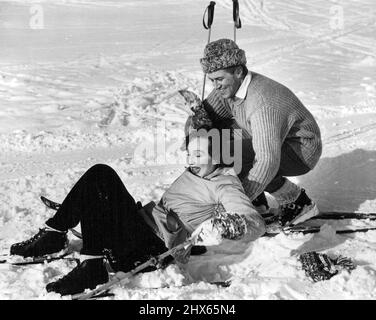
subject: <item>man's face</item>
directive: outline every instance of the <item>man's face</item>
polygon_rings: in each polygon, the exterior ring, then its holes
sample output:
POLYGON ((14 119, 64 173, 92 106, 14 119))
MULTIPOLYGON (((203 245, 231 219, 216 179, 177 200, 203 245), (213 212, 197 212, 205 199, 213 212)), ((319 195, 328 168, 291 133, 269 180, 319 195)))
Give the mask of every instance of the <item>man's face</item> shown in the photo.
POLYGON ((210 73, 208 73, 208 77, 212 82, 216 90, 221 94, 224 99, 233 98, 235 95, 241 84, 242 80, 241 76, 242 74, 241 68, 237 68, 233 74, 228 70, 223 70, 225 69, 220 70, 210 73))
POLYGON ((209 142, 208 138, 203 136, 194 138, 189 142, 187 150, 187 162, 189 166, 192 173, 200 177, 204 177, 208 175, 213 172, 216 168, 215 164, 212 163, 212 158, 208 152, 209 142))

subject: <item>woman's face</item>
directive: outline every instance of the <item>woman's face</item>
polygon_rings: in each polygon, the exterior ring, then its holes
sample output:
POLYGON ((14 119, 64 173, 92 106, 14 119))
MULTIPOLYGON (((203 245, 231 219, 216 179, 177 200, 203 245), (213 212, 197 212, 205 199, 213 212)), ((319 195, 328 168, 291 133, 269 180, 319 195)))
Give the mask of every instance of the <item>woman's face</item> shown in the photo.
POLYGON ((208 149, 209 151, 209 141, 207 137, 196 137, 191 140, 188 145, 187 152, 187 163, 189 166, 192 173, 200 177, 204 177, 210 174, 216 169, 216 165, 212 163, 212 158, 209 154, 208 149))

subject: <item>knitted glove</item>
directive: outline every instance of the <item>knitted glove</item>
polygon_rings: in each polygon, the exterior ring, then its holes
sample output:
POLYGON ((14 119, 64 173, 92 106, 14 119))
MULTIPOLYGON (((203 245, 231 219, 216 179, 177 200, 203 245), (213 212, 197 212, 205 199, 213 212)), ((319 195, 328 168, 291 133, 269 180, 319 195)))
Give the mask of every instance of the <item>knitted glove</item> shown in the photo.
POLYGON ((339 256, 338 258, 334 259, 331 258, 325 254, 320 254, 316 252, 308 252, 299 256, 298 259, 301 262, 303 269, 308 277, 309 277, 315 282, 327 280, 339 273, 340 270, 345 269, 350 272, 352 270, 356 268, 352 261, 348 258, 339 256))
POLYGON ((209 129, 213 126, 212 120, 210 119, 209 115, 205 109, 204 108, 203 104, 199 104, 196 108, 192 109, 193 113, 192 118, 192 126, 194 129, 198 129, 202 128, 209 129))
POLYGON ((191 111, 191 115, 188 118, 185 127, 185 136, 189 135, 190 131, 193 129, 198 129, 202 128, 209 129, 213 127, 213 123, 208 112, 206 110, 200 98, 194 93, 190 91, 186 90, 180 90, 179 92, 184 98, 186 103, 191 111))
POLYGON ((216 215, 213 220, 213 226, 219 231, 223 238, 227 239, 236 240, 242 238, 246 234, 247 230, 247 224, 245 218, 236 213, 223 212, 217 211, 216 215))

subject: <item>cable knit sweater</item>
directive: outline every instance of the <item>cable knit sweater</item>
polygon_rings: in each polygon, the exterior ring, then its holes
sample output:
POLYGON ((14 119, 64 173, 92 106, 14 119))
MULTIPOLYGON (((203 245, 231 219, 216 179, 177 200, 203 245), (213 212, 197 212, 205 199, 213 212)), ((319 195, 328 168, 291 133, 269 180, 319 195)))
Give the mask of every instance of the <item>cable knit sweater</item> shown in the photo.
MULTIPOLYGON (((252 72, 252 77, 245 99, 224 99, 214 90, 204 102, 205 107, 216 121, 234 118, 241 128, 245 129, 252 137, 253 150, 255 154, 253 165, 248 174, 248 179, 243 179, 243 187, 252 201, 262 192, 275 176, 279 168, 281 156, 281 147, 283 143, 288 143, 298 156, 312 170, 321 156, 322 146, 319 128, 313 116, 296 96, 285 86, 262 75, 252 72)), ((243 150, 243 158, 247 157, 243 150)))

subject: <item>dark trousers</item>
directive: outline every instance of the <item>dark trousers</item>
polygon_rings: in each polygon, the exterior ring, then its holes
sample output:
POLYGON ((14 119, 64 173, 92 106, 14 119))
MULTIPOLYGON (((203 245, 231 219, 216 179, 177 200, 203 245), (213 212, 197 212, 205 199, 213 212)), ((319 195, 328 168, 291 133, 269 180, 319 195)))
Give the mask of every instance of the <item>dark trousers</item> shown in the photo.
POLYGON ((295 152, 289 145, 287 142, 282 144, 280 166, 278 171, 276 175, 268 185, 265 189, 268 193, 274 192, 281 188, 285 181, 284 177, 293 176, 299 176, 307 173, 311 170, 298 156, 295 152))
POLYGON ((104 247, 122 255, 132 254, 133 257, 137 252, 142 256, 159 254, 167 250, 163 242, 151 229, 137 211, 137 206, 133 198, 126 189, 117 173, 108 165, 97 164, 90 168, 78 181, 71 190, 54 216, 46 222, 47 225, 58 230, 64 231, 74 227, 80 222, 83 240, 82 254, 102 255, 104 247))
MULTIPOLYGON (((285 177, 292 176, 297 176, 302 175, 308 173, 311 169, 299 158, 295 152, 287 143, 283 143, 281 150, 281 156, 280 165, 279 169, 277 173, 270 183, 266 186, 265 191, 272 193, 276 191, 282 187, 285 181, 285 177)), ((267 206, 267 201, 264 191, 251 202, 256 206, 265 205, 267 206)))
MULTIPOLYGON (((281 150, 281 157, 279 170, 270 183, 266 186, 265 190, 269 193, 275 192, 282 187, 285 181, 285 177, 302 175, 308 173, 311 169, 306 165, 289 144, 286 140, 282 145, 281 150)), ((255 154, 252 143, 252 136, 233 119, 222 119, 224 120, 214 122, 216 127, 221 128, 242 129, 241 135, 240 137, 237 131, 234 132, 234 139, 242 139, 242 169, 238 176, 241 181, 248 176, 248 172, 252 169, 255 157, 255 154)), ((264 193, 260 193, 261 198, 257 199, 256 197, 254 205, 264 204, 266 200, 264 193)))

